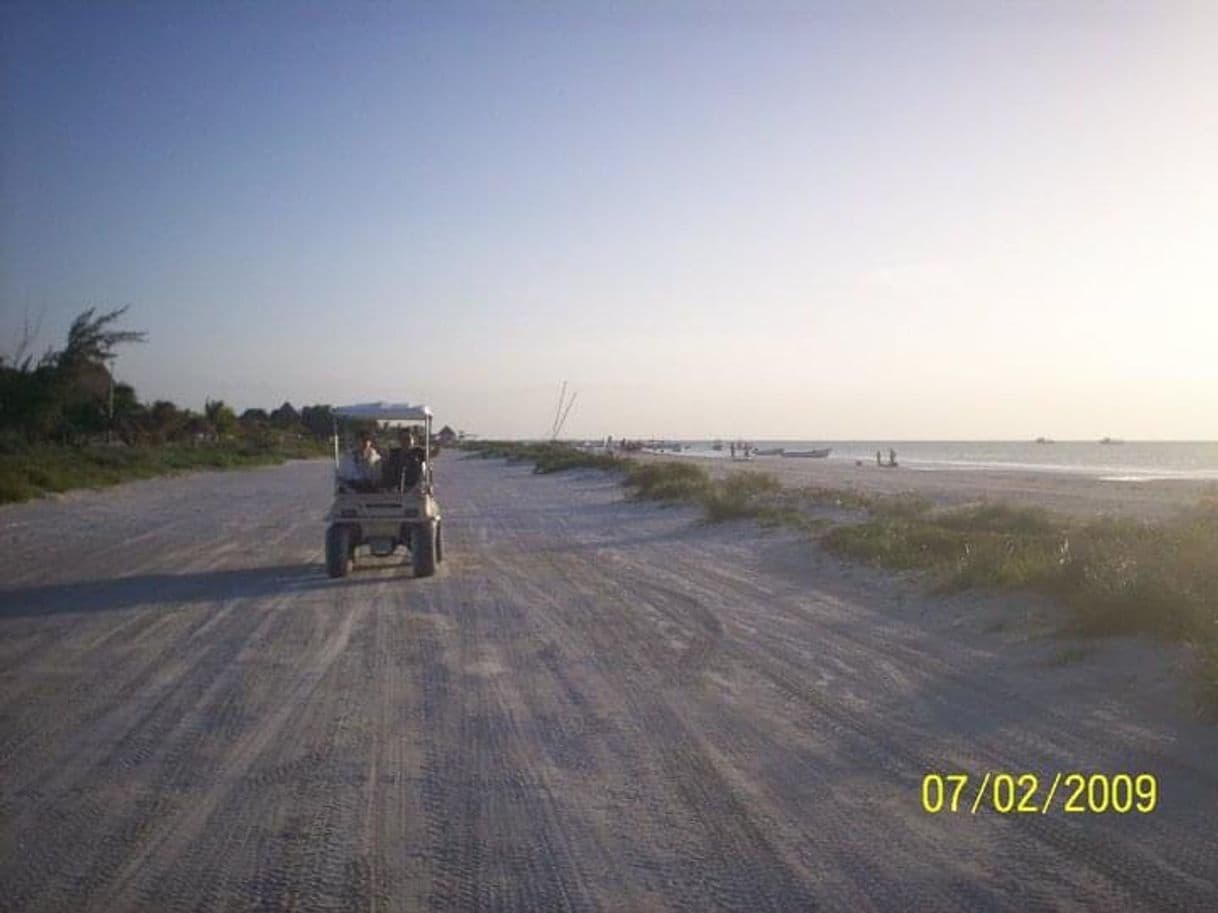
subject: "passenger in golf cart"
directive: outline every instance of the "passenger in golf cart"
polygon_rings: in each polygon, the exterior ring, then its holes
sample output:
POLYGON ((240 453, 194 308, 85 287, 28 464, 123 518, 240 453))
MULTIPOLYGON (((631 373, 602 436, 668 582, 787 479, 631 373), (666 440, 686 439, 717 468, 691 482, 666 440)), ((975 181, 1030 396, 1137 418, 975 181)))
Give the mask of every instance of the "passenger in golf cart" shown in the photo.
POLYGON ((353 569, 358 551, 380 558, 390 557, 398 549, 408 550, 415 577, 432 576, 443 556, 442 517, 436 498, 429 457, 432 414, 427 406, 376 402, 334 408, 335 497, 326 518, 325 551, 327 573, 332 577, 344 577, 353 569), (346 454, 340 448, 339 421, 356 422, 383 428, 388 435, 391 422, 402 428, 396 435, 398 446, 381 456, 369 431, 357 431, 359 443, 346 454))
POLYGON ((416 429, 409 427, 399 429, 396 442, 391 447, 389 455, 382 463, 382 484, 387 490, 401 492, 409 491, 423 478, 426 456, 425 449, 417 444, 416 429))
POLYGON ((354 490, 367 492, 376 490, 382 483, 382 458, 374 443, 371 432, 362 429, 358 433, 356 445, 344 454, 338 468, 338 476, 354 490))

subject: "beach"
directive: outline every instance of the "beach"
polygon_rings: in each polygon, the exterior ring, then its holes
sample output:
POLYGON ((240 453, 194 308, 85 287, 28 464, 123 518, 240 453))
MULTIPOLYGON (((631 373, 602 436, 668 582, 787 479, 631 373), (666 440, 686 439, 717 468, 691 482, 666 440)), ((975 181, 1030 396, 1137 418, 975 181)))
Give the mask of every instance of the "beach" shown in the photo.
POLYGON ((1165 519, 1197 503, 1204 496, 1218 494, 1218 482, 1189 479, 1110 479, 1095 475, 1037 470, 984 468, 923 470, 899 465, 894 468, 877 466, 873 460, 857 464, 846 460, 760 456, 747 460, 732 460, 717 456, 701 456, 689 451, 679 454, 631 453, 632 458, 643 460, 677 460, 698 462, 718 477, 734 471, 772 472, 785 486, 796 488, 809 486, 858 490, 870 494, 890 495, 911 492, 922 495, 945 507, 989 501, 1036 506, 1083 519, 1107 515, 1130 516, 1146 520, 1165 519))
MULTIPOLYGON (((446 453, 435 464, 447 546, 438 574, 417 581, 401 559, 364 559, 349 579, 327 579, 321 553, 331 470, 325 461, 161 479, 0 508, 0 528, 9 558, 0 574, 0 875, 9 909, 596 910, 1208 910, 1218 895, 1211 812, 1218 798, 1218 729, 1192 717, 1186 650, 1137 639, 1076 642, 1055 636, 1055 607, 1022 594, 932 596, 919 581, 837 559, 792 530, 763 530, 750 520, 708 525, 696 508, 627 501, 617 474, 586 469, 538 476, 529 464, 446 453), (986 773, 1035 774, 1042 804, 1056 772, 1151 773, 1160 792, 1153 812, 1066 814, 1060 796, 1037 814, 999 813, 981 789, 986 773), (922 786, 934 774, 967 774, 979 811, 926 810, 922 786)), ((792 466, 787 479, 816 482, 792 466)))

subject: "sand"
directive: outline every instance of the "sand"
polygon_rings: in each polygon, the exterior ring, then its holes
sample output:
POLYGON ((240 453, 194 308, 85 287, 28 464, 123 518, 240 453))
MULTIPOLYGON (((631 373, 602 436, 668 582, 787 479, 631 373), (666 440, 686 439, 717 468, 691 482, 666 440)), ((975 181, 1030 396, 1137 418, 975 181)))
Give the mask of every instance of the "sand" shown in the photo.
POLYGON ((329 494, 325 463, 150 481, 0 509, 0 908, 31 911, 268 909, 413 911, 1206 910, 1218 899, 1212 812, 1218 805, 1218 728, 1191 719, 1183 652, 1139 642, 1073 644, 1050 635, 1053 608, 1019 597, 929 597, 918 581, 839 562, 797 536, 743 522, 709 527, 694 509, 627 503, 616 477, 588 471, 536 477, 527 466, 444 454, 436 465, 447 553, 438 575, 417 581, 399 561, 369 561, 346 580, 328 580, 322 566, 322 520, 329 494), (1153 814, 1065 815, 1059 803, 1045 814, 926 814, 919 793, 927 772, 1024 772, 1040 775, 1042 799, 1055 771, 1153 772, 1162 786, 1153 814))
POLYGON ((1204 497, 1218 495, 1218 482, 1181 480, 1119 481, 1066 473, 982 469, 918 470, 904 467, 882 468, 867 460, 860 466, 845 460, 772 457, 757 457, 748 461, 733 461, 715 457, 639 454, 634 458, 647 460, 668 459, 697 462, 717 474, 738 470, 771 472, 789 487, 812 486, 855 489, 868 493, 885 494, 917 492, 946 507, 989 500, 1038 506, 1085 519, 1110 514, 1150 520, 1169 518, 1204 497))

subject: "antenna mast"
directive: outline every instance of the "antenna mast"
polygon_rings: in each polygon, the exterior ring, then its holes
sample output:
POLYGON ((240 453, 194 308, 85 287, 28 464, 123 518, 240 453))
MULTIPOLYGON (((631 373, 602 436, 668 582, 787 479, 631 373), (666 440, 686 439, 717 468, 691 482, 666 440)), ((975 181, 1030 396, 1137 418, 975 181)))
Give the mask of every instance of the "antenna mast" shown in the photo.
POLYGON ((549 439, 553 441, 558 437, 574 404, 578 391, 573 391, 569 400, 566 398, 568 383, 565 379, 562 383, 554 418, 551 426, 549 439))

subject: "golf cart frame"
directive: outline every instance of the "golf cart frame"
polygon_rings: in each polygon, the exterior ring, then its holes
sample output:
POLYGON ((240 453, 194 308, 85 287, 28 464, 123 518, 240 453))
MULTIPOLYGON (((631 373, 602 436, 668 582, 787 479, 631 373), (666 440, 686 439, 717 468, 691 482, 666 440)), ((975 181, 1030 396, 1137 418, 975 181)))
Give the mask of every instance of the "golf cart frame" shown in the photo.
POLYGON ((326 567, 330 577, 344 577, 353 569, 357 549, 364 547, 375 557, 389 557, 400 547, 409 551, 415 577, 431 577, 442 558, 442 518, 434 493, 431 459, 432 413, 428 406, 378 402, 333 408, 334 500, 326 519, 328 524, 325 537, 326 567), (395 427, 423 425, 422 464, 416 478, 407 486, 404 472, 394 484, 374 486, 361 485, 340 475, 342 450, 339 421, 343 419, 377 423, 377 428, 393 431, 395 427))

